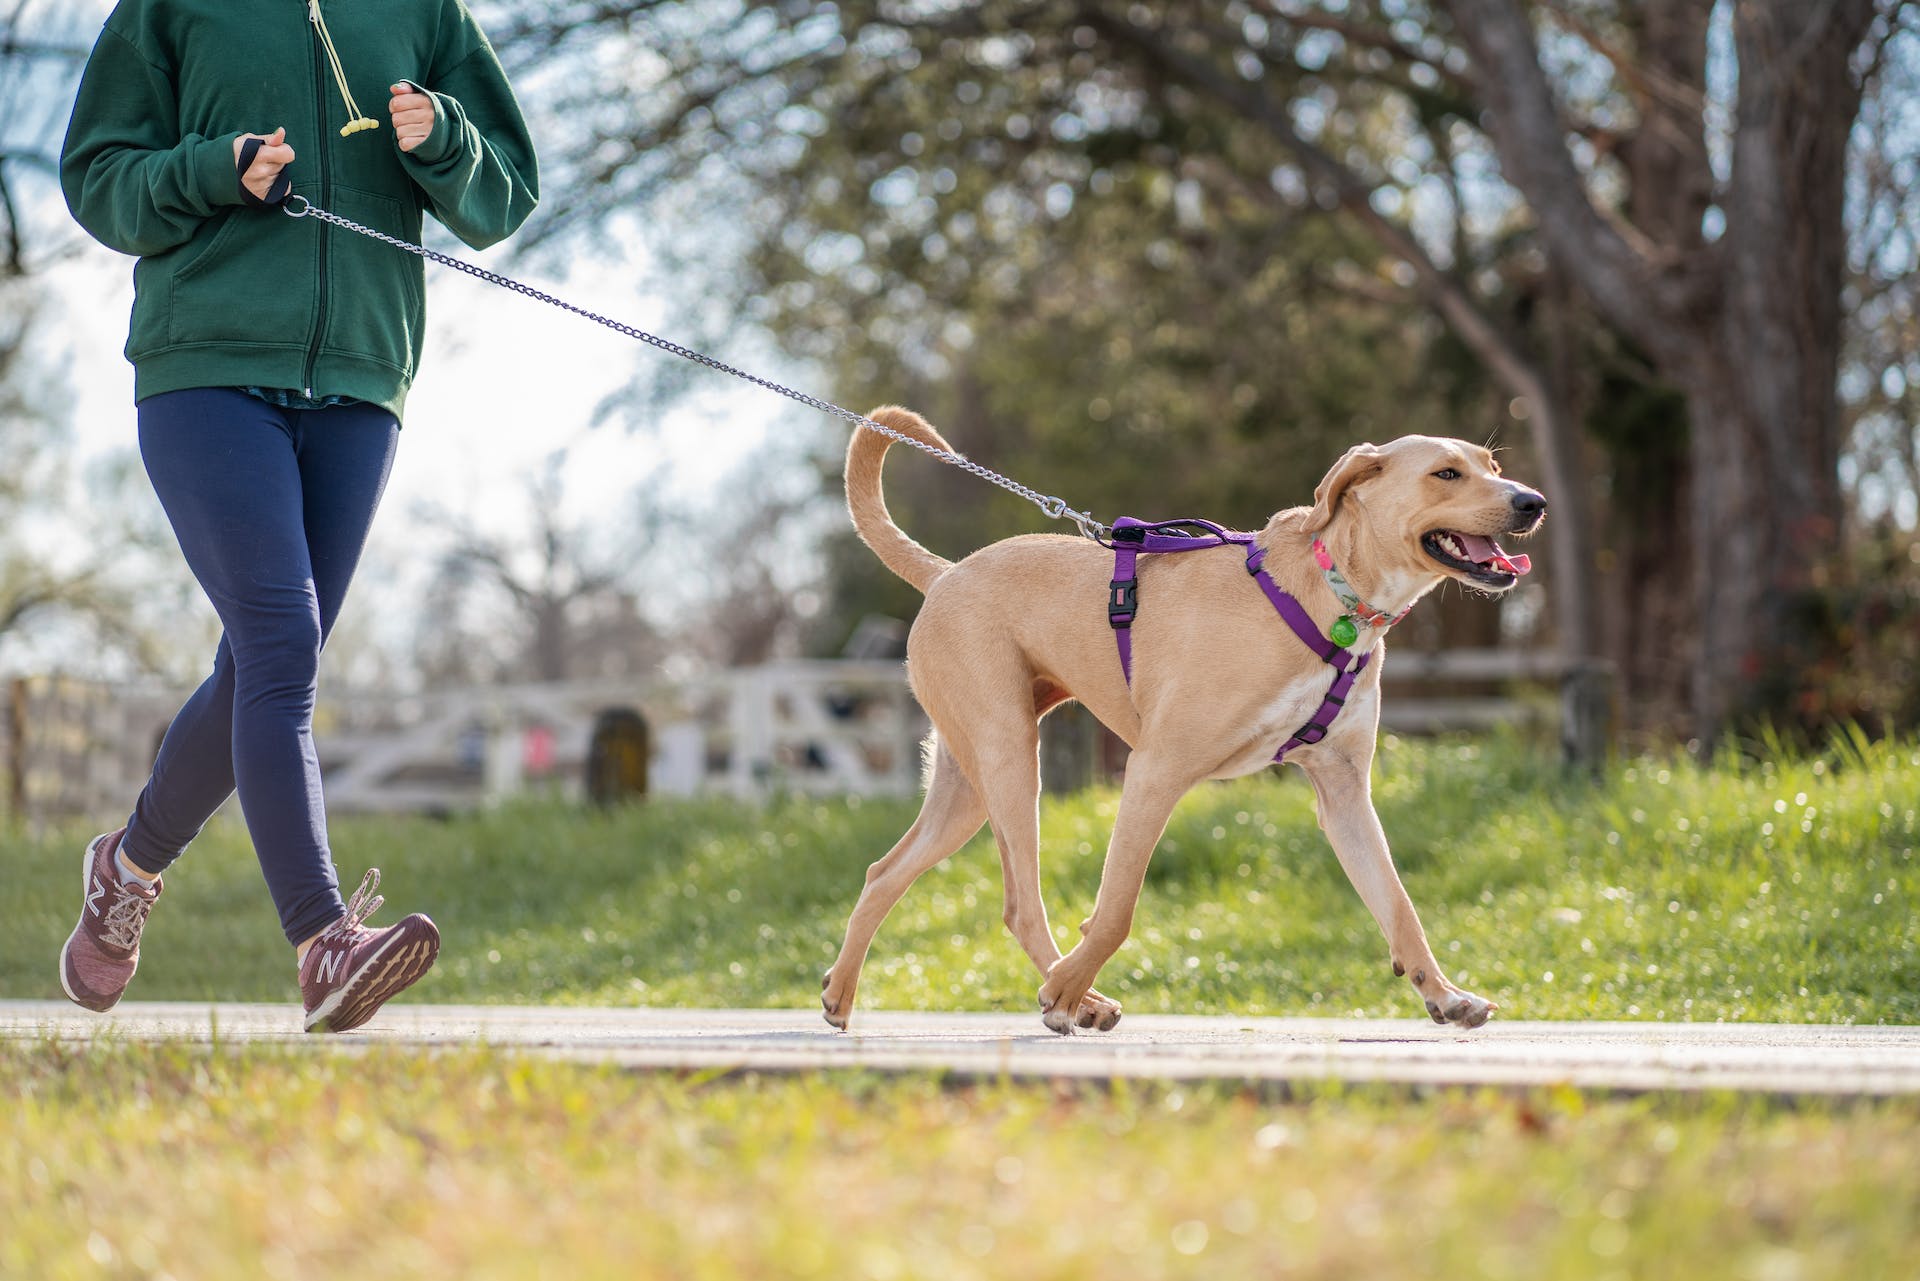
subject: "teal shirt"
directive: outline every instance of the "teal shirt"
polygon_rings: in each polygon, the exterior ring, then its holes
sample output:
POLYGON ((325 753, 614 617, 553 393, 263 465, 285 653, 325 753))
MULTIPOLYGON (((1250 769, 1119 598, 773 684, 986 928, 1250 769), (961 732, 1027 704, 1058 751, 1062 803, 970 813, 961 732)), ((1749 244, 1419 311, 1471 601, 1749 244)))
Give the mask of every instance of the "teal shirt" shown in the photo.
POLYGON ((89 58, 63 149, 60 177, 69 206, 84 229, 108 246, 139 258, 126 354, 136 369, 136 400, 167 391, 214 386, 287 388, 313 400, 340 397, 380 404, 400 416, 422 352, 425 266, 418 257, 340 228, 244 205, 232 155, 235 136, 285 127, 297 160, 287 168, 294 194, 363 224, 417 244, 427 212, 475 249, 501 241, 524 223, 538 199, 537 165, 525 121, 491 47, 461 0, 322 0, 322 9, 354 97, 380 128, 339 136, 349 117, 303 0, 120 0, 89 58), (436 120, 431 135, 411 153, 398 150, 386 108, 392 84, 405 80, 425 88, 435 100, 436 120))

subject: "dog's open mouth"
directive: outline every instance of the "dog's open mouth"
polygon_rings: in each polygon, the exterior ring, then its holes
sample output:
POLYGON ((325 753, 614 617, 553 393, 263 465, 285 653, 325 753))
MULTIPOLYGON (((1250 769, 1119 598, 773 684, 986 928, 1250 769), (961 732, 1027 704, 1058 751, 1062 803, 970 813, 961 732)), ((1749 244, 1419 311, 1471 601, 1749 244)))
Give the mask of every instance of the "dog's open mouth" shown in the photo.
POLYGON ((1526 555, 1509 555, 1492 538, 1458 531, 1436 530, 1423 535, 1421 543, 1425 551, 1438 562, 1465 575, 1476 583, 1490 588, 1503 589, 1513 586, 1519 577, 1531 571, 1530 558, 1526 555))

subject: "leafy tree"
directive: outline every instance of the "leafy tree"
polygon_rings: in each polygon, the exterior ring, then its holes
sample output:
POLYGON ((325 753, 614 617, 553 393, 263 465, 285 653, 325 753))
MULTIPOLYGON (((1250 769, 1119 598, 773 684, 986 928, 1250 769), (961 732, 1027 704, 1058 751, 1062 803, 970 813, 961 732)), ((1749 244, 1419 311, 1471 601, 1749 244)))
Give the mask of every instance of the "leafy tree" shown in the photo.
MULTIPOLYGON (((741 310, 778 332, 791 352, 832 370, 838 395, 858 405, 902 399, 930 412, 960 447, 1023 479, 1070 475, 1074 502, 1145 515, 1203 514, 1245 524, 1308 496, 1326 464, 1357 436, 1455 430, 1484 437, 1511 397, 1490 394, 1471 357, 1434 339, 1439 331, 1368 236, 1326 215, 1303 178, 1227 109, 1194 101, 1171 111, 1104 71, 1083 30, 1063 29, 1065 71, 1017 41, 897 32, 874 23, 849 42, 839 34, 854 12, 758 6, 737 22, 718 6, 624 6, 625 36, 668 65, 664 92, 620 95, 590 72, 597 61, 617 67, 605 29, 567 5, 530 13, 509 52, 570 68, 558 106, 586 126, 559 165, 576 183, 550 232, 661 201, 727 206, 752 235, 741 310)), ((964 475, 912 461, 895 468, 890 491, 917 535, 957 553, 1006 533, 1045 526, 1033 509, 964 475)), ((844 545, 829 550, 842 627, 874 608, 910 613, 912 594, 876 573, 865 554, 844 545)))
MULTIPOLYGON (((729 200, 759 239, 768 315, 796 345, 845 350, 862 327, 892 349, 890 375, 933 352, 922 381, 976 382, 989 409, 1001 383, 990 352, 991 298, 951 278, 968 272, 1034 301, 1053 247, 1032 226, 1082 234, 1054 213, 1158 177, 1201 193, 1210 226, 1235 198, 1283 219, 1337 210, 1328 274, 1354 290, 1432 314, 1525 419, 1554 508, 1555 618, 1574 649, 1601 634, 1583 498, 1596 471, 1609 482, 1615 601, 1672 601, 1658 631, 1629 638, 1635 652, 1684 672, 1692 725, 1705 738, 1753 706, 1763 672, 1795 669, 1798 605, 1839 549, 1841 416, 1838 400, 1847 143, 1862 100, 1912 7, 1902 0, 1553 0, 1352 0, 1340 5, 1268 0, 998 0, 913 4, 850 0, 843 4, 559 3, 523 10, 521 34, 545 55, 570 53, 567 97, 585 128, 566 165, 586 187, 564 216, 578 221, 702 178, 707 199, 729 200), (965 365, 936 349, 954 315, 975 321, 965 365), (838 300, 809 297, 781 261, 802 261, 838 300), (926 323, 882 327, 903 299, 926 323), (840 235, 825 211, 844 205, 840 235)), ((1238 340, 1226 297, 1257 290, 1261 273, 1241 267, 1200 330, 1238 340)), ((1059 368, 1073 321, 1027 343, 1059 368)), ((1211 351, 1187 366, 1189 389, 1232 359, 1211 351)), ((1292 262, 1306 233, 1290 226, 1269 257, 1292 262)), ((1156 238, 1133 227, 1116 254, 1129 263, 1156 238)), ((1108 294, 1107 343, 1133 318, 1108 294)), ((1242 456, 1228 448, 1220 472, 1231 482, 1242 456)))

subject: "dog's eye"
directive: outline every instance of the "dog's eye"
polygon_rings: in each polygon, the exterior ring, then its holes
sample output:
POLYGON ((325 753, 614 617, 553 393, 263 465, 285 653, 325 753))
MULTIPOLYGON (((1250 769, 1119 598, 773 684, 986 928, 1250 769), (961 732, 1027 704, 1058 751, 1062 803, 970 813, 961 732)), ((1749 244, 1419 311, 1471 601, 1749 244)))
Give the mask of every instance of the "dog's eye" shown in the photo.
POLYGON ((1451 468, 1446 468, 1433 473, 1434 477, 1448 481, 1460 479, 1461 473, 1455 469, 1451 468))

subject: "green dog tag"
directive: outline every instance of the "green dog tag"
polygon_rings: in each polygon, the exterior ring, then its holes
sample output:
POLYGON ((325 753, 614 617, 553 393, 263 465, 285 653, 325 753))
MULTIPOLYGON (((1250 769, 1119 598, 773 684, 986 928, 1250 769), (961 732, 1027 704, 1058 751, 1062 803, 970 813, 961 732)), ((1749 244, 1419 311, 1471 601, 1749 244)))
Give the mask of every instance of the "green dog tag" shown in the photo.
POLYGON ((1330 637, 1335 644, 1343 648, 1349 646, 1357 639, 1358 629, 1351 616, 1344 615, 1335 620, 1330 630, 1330 637))

